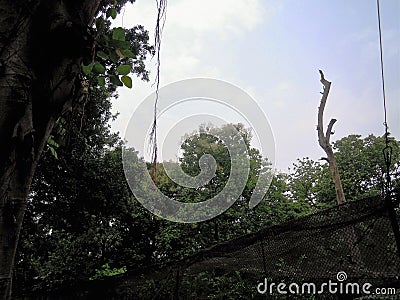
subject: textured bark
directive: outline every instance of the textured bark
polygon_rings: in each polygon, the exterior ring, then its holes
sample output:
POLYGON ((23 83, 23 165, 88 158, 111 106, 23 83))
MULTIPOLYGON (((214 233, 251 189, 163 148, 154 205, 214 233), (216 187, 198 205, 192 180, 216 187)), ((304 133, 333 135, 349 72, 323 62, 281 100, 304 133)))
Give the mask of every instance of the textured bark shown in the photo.
MULTIPOLYGON (((330 89, 331 83, 325 79, 322 71, 320 70, 320 74, 321 78, 320 80, 323 85, 323 91, 320 105, 318 111, 318 125, 317 127, 319 144, 323 149, 327 156, 324 160, 328 161, 332 176, 334 184, 336 196, 337 204, 339 205, 345 203, 346 201, 336 161, 330 142, 330 138, 333 133, 332 131, 334 123, 338 120, 334 119, 331 119, 328 125, 326 134, 324 134, 323 127, 323 114, 326 104, 330 89)), ((354 227, 350 226, 343 229, 344 235, 347 241, 350 251, 353 262, 359 266, 363 265, 362 264, 361 254, 358 245, 357 240, 357 236, 355 232, 354 227)))
POLYGON ((332 128, 337 119, 332 119, 328 125, 326 134, 324 134, 323 125, 323 114, 327 99, 329 94, 331 83, 325 79, 322 71, 320 69, 321 80, 320 80, 323 85, 324 90, 323 91, 320 105, 318 111, 318 124, 317 128, 319 145, 323 148, 328 157, 323 160, 327 160, 331 171, 336 193, 337 204, 342 204, 346 202, 343 190, 337 165, 334 154, 332 148, 330 144, 330 139, 332 132, 332 128))
POLYGON ((0 200, 0 299, 7 299, 11 297, 11 282, 16 249, 33 175, 37 164, 55 122, 63 110, 67 109, 80 92, 80 63, 87 54, 91 39, 87 34, 87 29, 99 9, 100 0, 73 1, 53 1, 0 0, 0 200))

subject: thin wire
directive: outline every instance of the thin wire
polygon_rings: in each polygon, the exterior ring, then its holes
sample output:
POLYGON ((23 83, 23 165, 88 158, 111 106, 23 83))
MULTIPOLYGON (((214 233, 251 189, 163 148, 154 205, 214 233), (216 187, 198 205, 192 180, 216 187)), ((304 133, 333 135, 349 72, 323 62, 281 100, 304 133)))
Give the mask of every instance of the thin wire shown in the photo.
MULTIPOLYGON (((387 115, 386 94, 385 90, 384 67, 383 56, 382 33, 381 25, 380 6, 380 1, 378 0, 377 1, 378 22, 379 34, 380 50, 381 72, 382 85, 383 101, 384 115, 385 137, 385 148, 382 150, 386 167, 385 173, 386 181, 384 184, 384 193, 388 199, 389 197, 390 199, 391 183, 390 170, 392 155, 392 148, 389 144, 389 135, 387 119, 387 115)), ((400 247, 399 250, 400 252, 400 247)))
POLYGON ((387 115, 386 100, 385 84, 384 73, 384 69, 383 54, 382 35, 381 25, 380 6, 380 2, 381 1, 377 0, 378 21, 379 31, 380 52, 381 71, 382 89, 383 97, 384 117, 385 134, 387 137, 388 133, 387 115))
POLYGON ((161 61, 160 57, 161 47, 161 38, 163 29, 165 24, 166 16, 167 0, 157 0, 157 11, 158 11, 156 27, 155 32, 155 45, 157 57, 157 64, 156 83, 156 97, 154 103, 154 108, 153 123, 152 128, 150 134, 150 144, 153 148, 151 157, 152 167, 151 177, 152 177, 154 183, 156 183, 157 165, 157 151, 158 153, 157 144, 157 107, 159 96, 160 74, 160 69, 161 61))

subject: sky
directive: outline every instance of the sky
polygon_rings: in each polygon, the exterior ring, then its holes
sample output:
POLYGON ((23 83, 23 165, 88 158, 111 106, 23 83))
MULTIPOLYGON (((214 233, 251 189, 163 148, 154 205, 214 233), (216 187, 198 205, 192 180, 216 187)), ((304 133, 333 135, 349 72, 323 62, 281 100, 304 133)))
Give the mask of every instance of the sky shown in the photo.
MULTIPOLYGON (((309 157, 316 160, 324 156, 323 150, 319 147, 316 128, 317 122, 317 111, 321 97, 322 87, 318 70, 323 70, 326 77, 332 84, 324 115, 325 127, 331 118, 337 119, 331 141, 353 134, 381 136, 384 132, 384 119, 376 0, 302 0, 219 0, 168 0, 166 20, 162 36, 160 82, 161 87, 177 81, 193 78, 211 78, 225 81, 243 90, 254 99, 267 118, 275 141, 275 167, 284 173, 298 158, 309 157)), ((389 130, 393 137, 400 138, 400 0, 380 0, 387 109, 389 130)), ((155 90, 156 61, 152 58, 147 65, 151 72, 151 82, 143 82, 135 78, 133 89, 119 88, 119 98, 113 102, 113 112, 119 112, 118 119, 111 124, 113 131, 118 131, 123 138, 130 119, 143 101, 155 90)), ((124 12, 113 22, 115 26, 131 27, 138 24, 144 25, 153 39, 157 13, 155 0, 138 0, 133 4, 127 5, 124 12)), ((192 114, 194 109, 205 112, 218 111, 230 121, 237 118, 225 109, 203 104, 203 110, 194 105, 178 105, 162 114, 166 124, 173 124, 192 114)), ((145 124, 151 124, 151 112, 139 115, 145 124)), ((170 130, 160 116, 161 135, 170 130)), ((144 127, 137 130, 148 130, 144 127)))

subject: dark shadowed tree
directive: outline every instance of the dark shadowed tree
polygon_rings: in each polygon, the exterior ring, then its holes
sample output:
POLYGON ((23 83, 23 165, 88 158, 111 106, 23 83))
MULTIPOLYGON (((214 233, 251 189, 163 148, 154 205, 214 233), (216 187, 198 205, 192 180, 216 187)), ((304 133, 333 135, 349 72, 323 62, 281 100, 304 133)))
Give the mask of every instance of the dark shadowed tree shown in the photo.
POLYGON ((141 61, 132 52, 132 46, 125 38, 125 33, 122 28, 110 29, 110 18, 114 18, 128 0, 62 0, 58 1, 48 0, 27 1, 23 0, 0 0, 0 140, 2 145, 0 152, 0 299, 10 298, 13 265, 21 226, 34 173, 40 158, 56 122, 63 113, 69 111, 75 103, 81 101, 87 91, 82 74, 97 74, 99 84, 103 85, 107 84, 132 86, 132 81, 128 74, 137 71, 141 64, 135 64, 134 69, 126 60, 141 61))
MULTIPOLYGON (((133 200, 125 179, 122 166, 122 158, 121 141, 117 134, 110 132, 109 120, 116 116, 111 115, 111 98, 115 95, 113 86, 103 87, 96 85, 96 79, 92 77, 93 85, 83 112, 82 104, 74 106, 71 112, 64 116, 62 126, 69 129, 64 135, 59 136, 60 128, 58 123, 54 129, 51 136, 58 145, 56 151, 58 159, 53 155, 49 144, 40 161, 34 177, 17 252, 14 289, 16 295, 33 292, 47 292, 69 287, 92 277, 116 273, 110 270, 124 270, 148 263, 152 255, 149 232, 144 233, 149 227, 149 215, 138 203, 133 200)), ((142 38, 136 37, 135 41, 147 41, 147 32, 142 32, 142 38)), ((141 28, 136 28, 135 32, 141 32, 141 28)), ((147 46, 145 42, 140 49, 147 46)))

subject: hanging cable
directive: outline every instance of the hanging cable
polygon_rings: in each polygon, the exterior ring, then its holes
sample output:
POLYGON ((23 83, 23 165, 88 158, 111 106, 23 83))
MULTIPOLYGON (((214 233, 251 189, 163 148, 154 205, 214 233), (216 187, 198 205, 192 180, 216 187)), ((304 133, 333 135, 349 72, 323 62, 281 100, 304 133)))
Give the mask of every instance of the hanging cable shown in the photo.
POLYGON ((151 177, 154 183, 156 183, 157 165, 157 151, 158 153, 157 144, 157 107, 159 96, 160 74, 160 68, 161 62, 160 58, 161 44, 161 38, 166 18, 167 0, 157 0, 157 9, 158 13, 155 31, 155 44, 157 59, 156 66, 157 64, 156 83, 155 81, 156 87, 155 98, 153 116, 153 122, 150 134, 150 146, 152 147, 151 160, 151 177))
POLYGON ((381 70, 382 83, 383 101, 384 115, 385 137, 385 146, 383 150, 382 149, 386 168, 385 172, 384 191, 384 199, 392 229, 396 245, 397 251, 398 256, 400 257, 400 230, 395 209, 395 206, 392 200, 391 189, 391 181, 390 170, 392 155, 392 148, 390 145, 388 126, 387 119, 387 114, 386 97, 385 88, 383 56, 382 35, 381 25, 380 8, 380 4, 379 0, 377 0, 378 21, 379 29, 380 52, 381 70))
POLYGON ((385 164, 385 174, 384 193, 386 194, 390 192, 391 186, 390 170, 392 155, 392 148, 390 144, 389 136, 390 134, 388 130, 387 114, 386 95, 385 89, 384 66, 383 55, 382 32, 381 25, 380 6, 380 2, 381 1, 377 0, 378 25, 379 33, 380 56, 381 70, 382 89, 383 99, 384 117, 385 137, 385 148, 383 149, 383 153, 385 164))
POLYGON ((383 50, 382 39, 381 21, 380 12, 380 2, 381 1, 377 0, 378 24, 379 32, 380 57, 381 69, 382 91, 383 95, 384 119, 385 133, 389 132, 388 131, 387 118, 386 99, 385 85, 384 72, 383 50))

